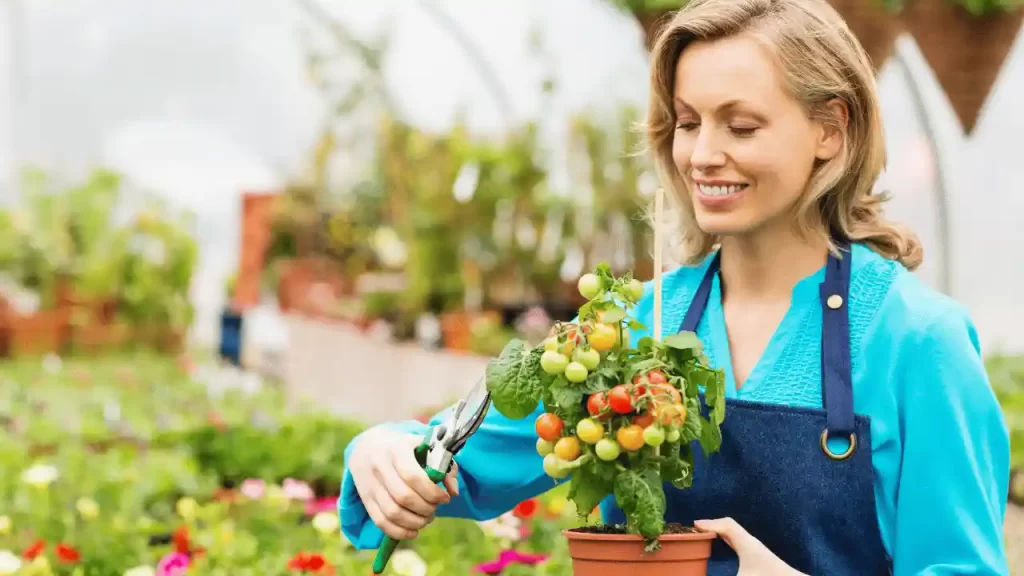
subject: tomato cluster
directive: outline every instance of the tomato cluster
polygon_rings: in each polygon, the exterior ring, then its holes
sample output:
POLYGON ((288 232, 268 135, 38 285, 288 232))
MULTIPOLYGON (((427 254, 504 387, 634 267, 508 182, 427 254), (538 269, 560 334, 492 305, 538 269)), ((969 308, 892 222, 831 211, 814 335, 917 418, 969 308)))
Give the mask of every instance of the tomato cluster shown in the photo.
POLYGON ((656 369, 636 376, 630 384, 619 385, 606 392, 590 394, 586 399, 586 408, 590 416, 579 421, 573 430, 568 430, 563 420, 553 413, 544 413, 535 421, 538 453, 545 457, 544 468, 551 477, 562 478, 569 474, 564 464, 576 460, 582 453, 580 442, 593 446, 595 456, 604 461, 614 461, 624 452, 636 452, 646 445, 656 447, 667 441, 674 442, 679 440, 681 428, 686 418, 686 411, 680 391, 671 384, 662 370, 656 369))

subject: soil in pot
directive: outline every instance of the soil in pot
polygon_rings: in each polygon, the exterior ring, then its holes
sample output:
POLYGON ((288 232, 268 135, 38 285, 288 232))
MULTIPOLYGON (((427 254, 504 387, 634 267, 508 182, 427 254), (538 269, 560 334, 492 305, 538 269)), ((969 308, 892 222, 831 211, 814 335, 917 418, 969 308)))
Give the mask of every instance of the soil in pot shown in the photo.
POLYGON ((626 533, 622 527, 609 525, 587 526, 563 531, 563 535, 568 539, 569 552, 572 559, 574 576, 609 576, 623 574, 634 576, 706 576, 713 540, 718 536, 713 533, 701 532, 692 527, 671 523, 666 525, 665 532, 660 538, 660 548, 653 552, 645 552, 645 544, 639 536, 626 533))

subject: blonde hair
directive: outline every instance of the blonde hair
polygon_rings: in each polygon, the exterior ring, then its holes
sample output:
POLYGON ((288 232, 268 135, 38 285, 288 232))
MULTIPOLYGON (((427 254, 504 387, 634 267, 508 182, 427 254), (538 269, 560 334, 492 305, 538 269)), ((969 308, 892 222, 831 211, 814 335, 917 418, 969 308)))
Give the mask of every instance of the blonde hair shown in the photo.
POLYGON ((672 150, 676 119, 673 106, 675 69, 683 49, 693 41, 748 34, 774 48, 788 92, 805 106, 810 116, 839 127, 844 133, 842 150, 831 160, 816 165, 796 209, 795 229, 805 237, 817 235, 836 253, 835 240, 864 243, 884 257, 897 260, 912 271, 921 264, 923 253, 919 239, 904 227, 886 220, 881 209, 888 196, 871 192, 886 162, 886 152, 874 71, 866 53, 837 12, 824 0, 691 0, 661 28, 652 48, 651 95, 647 121, 647 140, 660 179, 671 193, 666 194, 679 216, 678 240, 683 263, 695 264, 711 252, 719 239, 701 230, 697 224, 687 190, 673 160, 672 150), (841 99, 848 109, 846 126, 825 107, 833 98, 841 99))

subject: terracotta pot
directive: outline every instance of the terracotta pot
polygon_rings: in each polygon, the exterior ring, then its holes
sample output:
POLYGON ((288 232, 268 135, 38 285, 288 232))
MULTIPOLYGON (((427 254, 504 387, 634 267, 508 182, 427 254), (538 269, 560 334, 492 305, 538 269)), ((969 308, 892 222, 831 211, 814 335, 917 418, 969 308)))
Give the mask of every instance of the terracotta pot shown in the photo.
POLYGON ((62 308, 39 311, 30 316, 23 316, 13 315, 8 318, 9 324, 9 346, 11 355, 31 355, 61 352, 68 339, 70 326, 71 314, 71 308, 62 308))
POLYGON ((941 85, 967 134, 973 131, 981 110, 1013 44, 1024 20, 1024 10, 1016 9, 1011 12, 998 11, 984 16, 973 15, 965 9, 946 0, 909 0, 904 8, 901 19, 914 38, 941 85))
POLYGON ((857 38, 869 56, 876 72, 880 69, 887 59, 891 56, 896 40, 904 28, 898 17, 888 12, 874 1, 870 0, 828 0, 829 4, 843 17, 851 31, 857 38))
POLYGON ((643 540, 638 536, 630 534, 603 534, 566 530, 562 533, 568 540, 569 554, 572 559, 574 576, 617 576, 624 573, 633 576, 706 576, 713 541, 718 536, 713 533, 666 534, 660 538, 661 548, 655 552, 645 553, 643 540))

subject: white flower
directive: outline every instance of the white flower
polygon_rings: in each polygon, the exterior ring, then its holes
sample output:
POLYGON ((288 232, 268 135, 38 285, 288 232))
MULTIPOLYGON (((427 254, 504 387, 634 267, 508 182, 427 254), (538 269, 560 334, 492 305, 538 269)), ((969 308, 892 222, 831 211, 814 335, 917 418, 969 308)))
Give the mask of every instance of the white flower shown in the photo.
POLYGON ((406 549, 395 552, 391 559, 390 563, 393 571, 396 576, 425 576, 427 573, 427 565, 423 559, 413 550, 406 549))
POLYGON ((22 563, 18 556, 17 556, 8 550, 0 550, 0 576, 5 576, 12 575, 18 571, 21 567, 22 563))
POLYGON ((35 465, 23 471, 21 478, 23 482, 38 487, 46 487, 57 479, 59 475, 58 471, 53 465, 43 465, 35 465))
POLYGON ((307 483, 290 478, 286 478, 283 483, 283 491, 286 497, 293 500, 300 500, 304 501, 312 499, 315 496, 312 489, 307 483))
POLYGON ((338 531, 340 523, 337 514, 330 512, 320 512, 313 517, 312 524, 315 530, 320 533, 326 535, 332 534, 338 531))
POLYGON ((45 372, 49 374, 56 374, 60 372, 62 367, 62 361, 60 357, 53 353, 49 353, 42 359, 42 367, 45 372))
POLYGON ((243 481, 240 488, 242 495, 249 499, 256 500, 262 498, 266 491, 266 484, 264 480, 260 479, 248 479, 243 481))
POLYGON ((147 565, 141 565, 130 569, 125 572, 123 576, 155 576, 155 570, 151 567, 147 565))
POLYGON ((499 517, 479 523, 485 532, 496 538, 512 542, 516 542, 521 539, 520 524, 520 519, 511 512, 507 512, 499 517))

